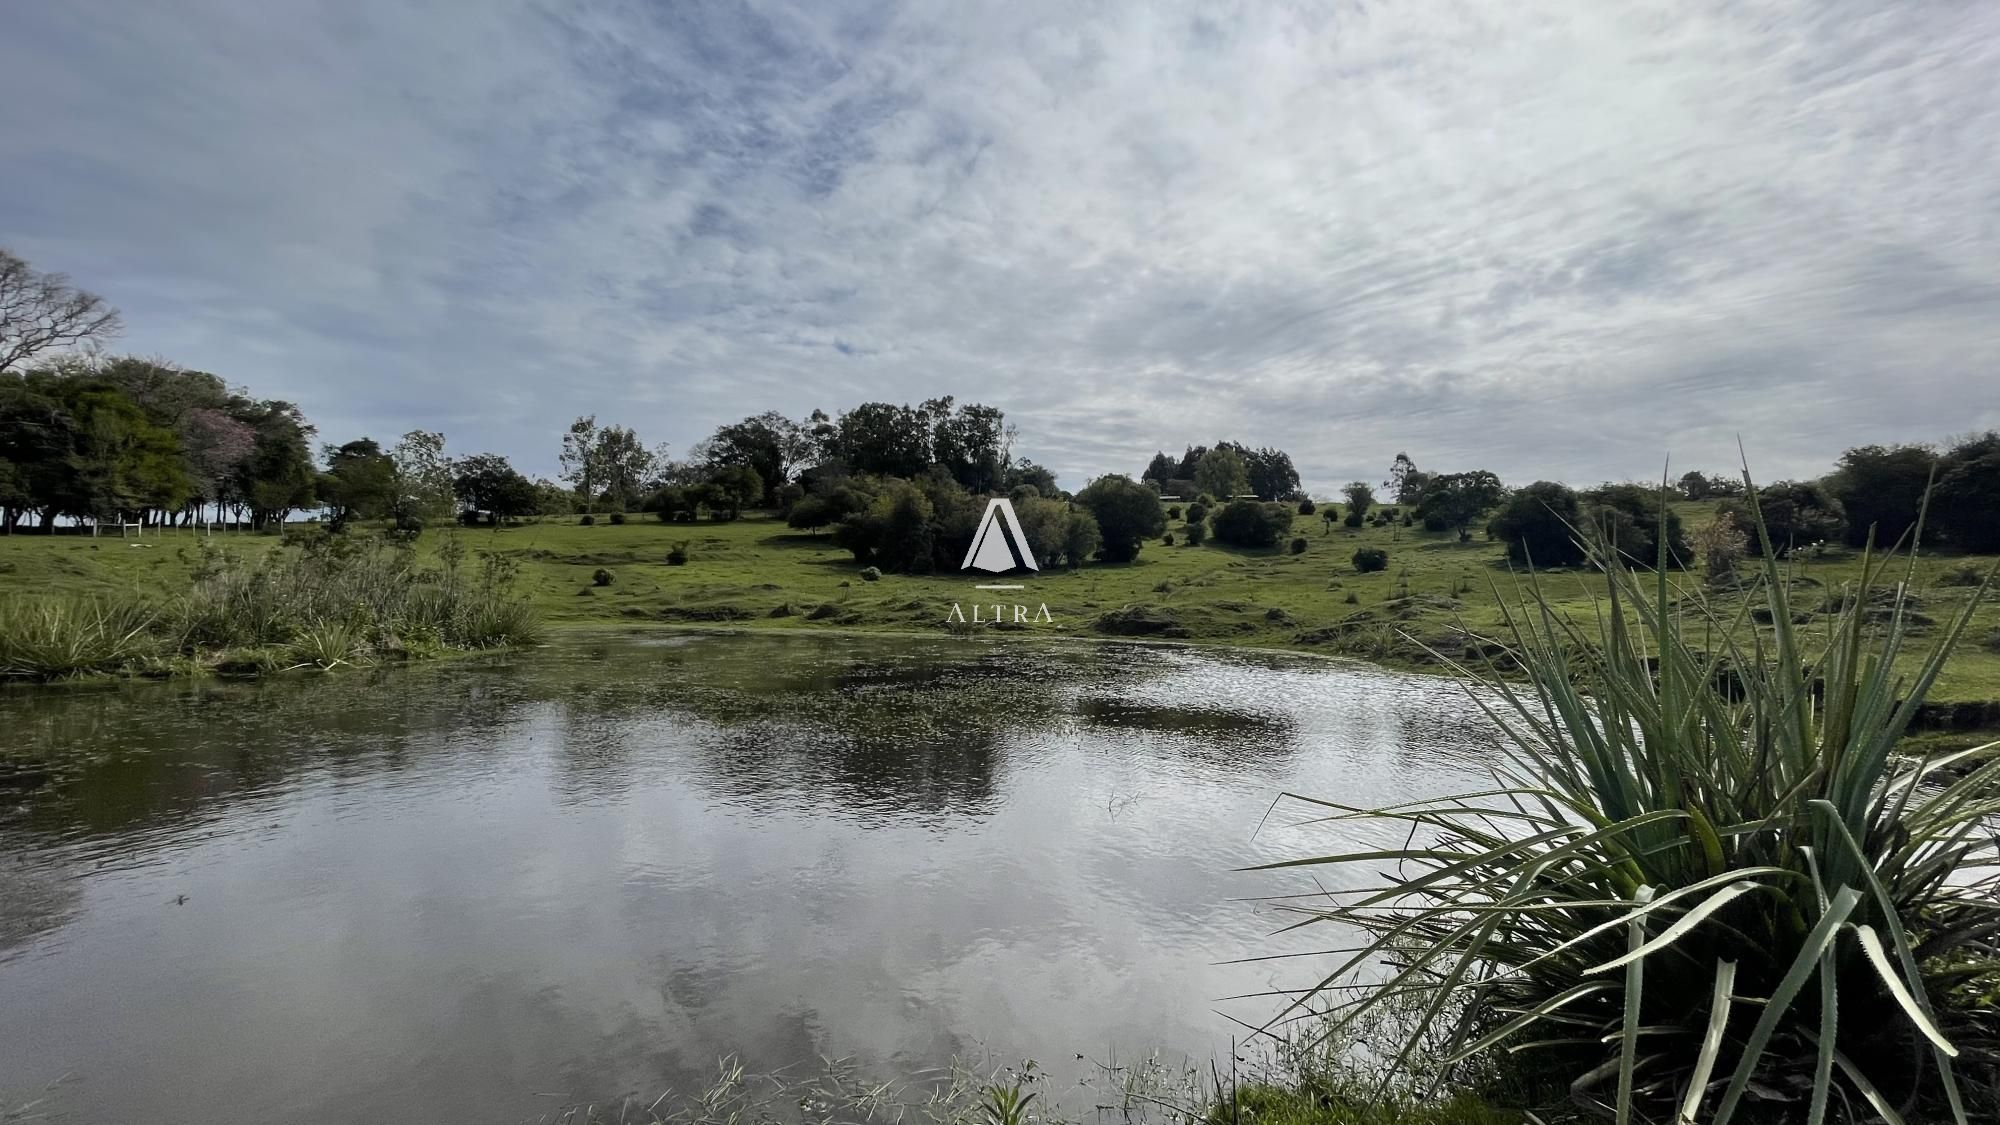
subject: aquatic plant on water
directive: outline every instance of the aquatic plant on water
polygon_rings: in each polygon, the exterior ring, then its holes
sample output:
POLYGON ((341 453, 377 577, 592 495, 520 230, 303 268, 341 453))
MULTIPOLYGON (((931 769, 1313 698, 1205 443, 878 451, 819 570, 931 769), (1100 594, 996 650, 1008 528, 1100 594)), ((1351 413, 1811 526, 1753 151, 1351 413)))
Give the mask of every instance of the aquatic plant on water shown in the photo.
POLYGON ((1809 627, 1798 626, 1786 576, 1766 549, 1760 581, 1732 611, 1671 579, 1665 567, 1642 577, 1597 551, 1608 602, 1582 624, 1562 614, 1531 574, 1505 631, 1526 682, 1460 667, 1478 705, 1504 733, 1508 763, 1486 791, 1372 810, 1301 796, 1330 819, 1388 826, 1403 845, 1271 864, 1368 875, 1355 886, 1282 902, 1309 924, 1363 936, 1273 1023, 1310 1018, 1315 1032, 1335 1036, 1389 1004, 1421 1001, 1389 1061, 1428 1068, 1442 1084, 1469 1065, 1558 1082, 1569 1104, 1625 1121, 1994 1121, 2000 1058, 2000 901, 1995 869, 2000 743, 1910 762, 1897 745, 1994 577, 1988 572, 1970 603, 1924 653, 1911 644, 1908 560, 1869 551, 1862 589, 1809 627), (1768 610, 1769 629, 1738 632, 1754 605, 1768 610), (1871 613, 1867 592, 1886 587, 1888 611, 1871 613))
POLYGON ((150 610, 126 599, 24 595, 0 599, 0 676, 49 679, 115 670, 152 652, 157 646, 150 632, 156 618, 150 610))

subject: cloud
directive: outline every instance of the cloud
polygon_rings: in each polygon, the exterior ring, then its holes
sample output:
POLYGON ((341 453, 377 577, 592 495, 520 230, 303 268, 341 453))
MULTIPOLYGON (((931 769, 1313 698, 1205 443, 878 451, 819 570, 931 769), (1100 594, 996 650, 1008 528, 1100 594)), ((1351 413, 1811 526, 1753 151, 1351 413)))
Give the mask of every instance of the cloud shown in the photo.
POLYGON ((1315 490, 1379 474, 1399 449, 1432 468, 1492 467, 1509 480, 1650 477, 1670 453, 1680 466, 1728 467, 1740 432, 1763 475, 1820 472, 1842 446, 2000 425, 2000 399, 1978 395, 2000 355, 2000 91, 2000 12, 1984 5, 1226 4, 895 6, 599 3, 192 3, 40 5, 16 13, 0 52, 0 98, 34 110, 0 121, 0 242, 105 293, 126 311, 128 348, 166 355, 303 404, 329 439, 442 427, 460 452, 492 448, 549 472, 563 419, 593 411, 684 449, 719 423, 773 407, 792 413, 946 394, 1000 405, 1023 429, 1021 449, 1075 484, 1100 471, 1137 471, 1154 449, 1228 438, 1289 448, 1315 490))

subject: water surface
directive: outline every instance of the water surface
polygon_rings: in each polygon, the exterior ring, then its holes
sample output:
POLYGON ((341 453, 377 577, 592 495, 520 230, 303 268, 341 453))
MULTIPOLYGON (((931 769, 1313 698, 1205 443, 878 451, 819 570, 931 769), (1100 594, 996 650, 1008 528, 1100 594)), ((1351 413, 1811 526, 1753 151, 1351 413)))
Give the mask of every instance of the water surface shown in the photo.
POLYGON ((51 1090, 48 1107, 80 1119, 194 1122, 535 1119, 569 1102, 646 1095, 710 1072, 718 1055, 737 1053, 755 1070, 843 1054, 888 1077, 960 1056, 1067 1063, 1150 1052, 1206 1061, 1273 1003, 1222 998, 1300 983, 1310 964, 1224 961, 1334 943, 1324 935, 1268 936, 1289 918, 1241 900, 1297 886, 1235 869, 1275 858, 1384 843, 1353 826, 1296 828, 1297 808, 1252 833, 1283 790, 1366 804, 1401 800, 1476 783, 1489 743, 1457 688, 1443 681, 1296 658, 1124 644, 1039 645, 1023 640, 600 636, 499 660, 279 680, 0 692, 0 732, 59 763, 47 785, 0 791, 0 1111, 51 1090))

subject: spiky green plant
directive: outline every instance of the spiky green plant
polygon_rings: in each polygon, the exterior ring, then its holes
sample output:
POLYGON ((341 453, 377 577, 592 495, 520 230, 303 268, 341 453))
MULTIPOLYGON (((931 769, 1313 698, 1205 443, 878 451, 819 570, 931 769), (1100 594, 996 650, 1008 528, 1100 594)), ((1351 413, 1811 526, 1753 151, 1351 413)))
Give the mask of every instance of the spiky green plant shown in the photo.
POLYGON ((151 652, 155 647, 149 632, 155 616, 143 607, 125 600, 78 597, 19 596, 0 599, 0 676, 47 679, 117 670, 151 652))
POLYGON ((1888 580, 1895 555, 1866 555, 1865 580, 1811 639, 1796 625, 1787 578, 1767 548, 1759 587, 1731 613, 1670 582, 1665 565, 1644 578, 1597 554, 1610 599, 1593 623, 1559 614, 1531 574, 1507 631, 1526 683, 1459 667, 1479 705, 1504 732, 1507 760, 1492 790, 1372 811, 1316 800, 1332 817, 1392 824, 1405 846, 1296 860, 1276 867, 1327 865, 1368 869, 1387 881, 1287 906, 1360 931, 1365 939, 1279 1018, 1326 1010, 1329 1035, 1391 1002, 1423 1001, 1394 1062, 1438 1068, 1507 1058, 1516 1069, 1562 1079, 1575 1099, 1623 1122, 1866 1119, 1988 1120, 2000 1046, 1996 816, 2000 816, 2000 743, 1911 763, 1896 748, 1993 576, 1925 654, 1909 654, 1908 574, 1870 620, 1868 591, 1888 580), (1772 625, 1739 645, 1746 614, 1760 599, 1772 625))

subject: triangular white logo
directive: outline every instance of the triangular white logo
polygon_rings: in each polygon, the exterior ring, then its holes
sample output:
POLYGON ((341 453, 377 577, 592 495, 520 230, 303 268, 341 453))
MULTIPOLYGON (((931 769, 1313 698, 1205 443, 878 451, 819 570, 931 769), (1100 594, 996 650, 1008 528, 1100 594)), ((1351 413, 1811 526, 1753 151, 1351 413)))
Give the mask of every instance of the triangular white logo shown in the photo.
POLYGON ((1020 567, 1032 570, 1039 570, 1009 499, 993 498, 989 502, 974 539, 961 566, 961 570, 974 569, 997 574, 1020 567))

